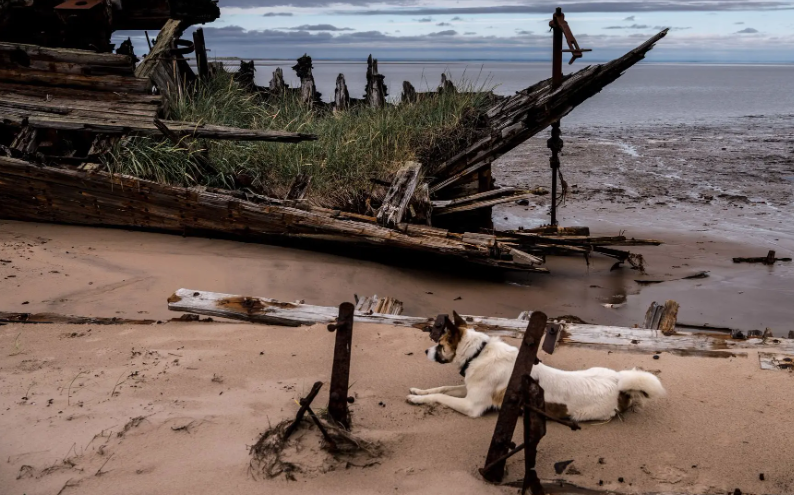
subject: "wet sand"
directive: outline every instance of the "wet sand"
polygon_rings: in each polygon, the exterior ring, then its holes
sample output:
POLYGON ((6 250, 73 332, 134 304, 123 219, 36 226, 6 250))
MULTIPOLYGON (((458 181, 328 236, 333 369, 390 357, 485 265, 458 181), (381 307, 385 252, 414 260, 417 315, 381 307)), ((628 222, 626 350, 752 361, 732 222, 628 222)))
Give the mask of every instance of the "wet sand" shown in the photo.
MULTIPOLYGON (((589 225, 593 234, 659 238, 664 246, 630 248, 646 257, 647 275, 625 268, 611 271, 611 258, 549 258, 550 275, 530 274, 497 279, 472 279, 464 270, 443 272, 401 267, 297 249, 128 231, 0 221, 0 310, 168 320, 166 297, 181 287, 332 306, 365 294, 389 295, 404 301, 405 314, 425 316, 456 310, 463 313, 511 317, 526 309, 541 310, 551 316, 574 315, 594 323, 632 326, 641 322, 650 301, 679 300, 679 322, 771 330, 780 337, 793 329, 790 305, 794 291, 794 265, 734 265, 733 256, 793 255, 791 134, 787 127, 773 136, 700 130, 709 139, 691 140, 691 128, 654 136, 650 131, 602 129, 596 134, 567 136, 563 167, 572 192, 560 215, 564 225, 589 225), (710 277, 642 286, 637 278, 672 279, 707 270, 710 277), (715 144, 720 135, 730 146, 715 144)), ((225 323, 171 324, 147 326, 0 325, 0 457, 0 492, 9 493, 61 493, 233 493, 266 491, 270 493, 514 493, 484 484, 476 473, 484 458, 496 416, 472 420, 442 409, 429 410, 404 403, 407 388, 459 383, 457 370, 425 361, 426 333, 388 327, 357 325, 352 373, 355 431, 385 444, 386 455, 370 468, 312 463, 312 432, 306 433, 302 472, 295 481, 253 479, 248 471, 248 448, 267 427, 295 414, 297 400, 317 380, 328 380, 333 335, 318 326, 298 329, 225 323), (123 431, 131 418, 145 417, 123 431)), ((543 361, 563 369, 641 367, 658 372, 670 395, 640 413, 574 433, 552 424, 541 445, 537 466, 543 479, 554 479, 553 462, 573 459, 576 472, 561 476, 575 484, 624 492, 743 493, 793 493, 790 406, 791 373, 759 370, 756 352, 733 360, 611 353, 563 347, 543 361)), ((496 180, 505 185, 534 185, 549 182, 544 137, 531 140, 495 166, 496 180)), ((534 205, 497 207, 494 218, 499 227, 530 227, 548 212, 544 197, 534 205)), ((508 481, 522 477, 522 457, 510 460, 508 481)))

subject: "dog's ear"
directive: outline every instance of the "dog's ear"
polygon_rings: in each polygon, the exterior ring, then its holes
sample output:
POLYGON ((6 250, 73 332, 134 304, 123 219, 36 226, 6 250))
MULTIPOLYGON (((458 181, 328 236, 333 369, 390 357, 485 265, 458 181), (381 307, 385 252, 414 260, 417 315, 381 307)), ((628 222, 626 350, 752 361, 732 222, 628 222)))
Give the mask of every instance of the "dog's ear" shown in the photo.
POLYGON ((456 327, 466 327, 467 323, 457 312, 453 310, 453 322, 456 327))

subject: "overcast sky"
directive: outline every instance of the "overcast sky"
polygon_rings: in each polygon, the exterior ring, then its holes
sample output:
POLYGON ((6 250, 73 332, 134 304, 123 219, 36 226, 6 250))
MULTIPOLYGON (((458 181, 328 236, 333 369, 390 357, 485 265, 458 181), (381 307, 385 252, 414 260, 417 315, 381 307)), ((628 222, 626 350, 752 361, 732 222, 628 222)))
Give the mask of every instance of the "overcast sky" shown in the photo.
MULTIPOLYGON (((208 47, 214 57, 275 58, 294 59, 307 52, 316 59, 361 59, 371 53, 382 60, 547 60, 550 56, 551 35, 548 28, 552 7, 560 5, 581 47, 595 50, 585 58, 595 61, 611 59, 668 26, 672 31, 650 58, 660 62, 686 61, 705 62, 794 62, 794 1, 710 0, 575 1, 555 4, 539 0, 384 0, 220 0, 221 19, 203 26, 208 47)), ((133 35, 136 46, 146 46, 139 33, 117 33, 124 36, 133 35)))

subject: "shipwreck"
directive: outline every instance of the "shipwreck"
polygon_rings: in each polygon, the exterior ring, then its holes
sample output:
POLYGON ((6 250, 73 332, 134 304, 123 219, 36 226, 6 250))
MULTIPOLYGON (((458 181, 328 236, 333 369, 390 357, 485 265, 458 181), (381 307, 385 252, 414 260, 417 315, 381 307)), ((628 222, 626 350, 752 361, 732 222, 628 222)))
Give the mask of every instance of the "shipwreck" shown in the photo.
MULTIPOLYGON (((406 161, 388 181, 377 177, 365 209, 318 206, 309 200, 311 177, 296 176, 292 187, 281 198, 249 188, 186 187, 113 172, 106 165, 107 156, 120 142, 140 135, 182 145, 199 171, 213 168, 212 160, 198 150, 202 140, 263 141, 289 146, 319 138, 310 133, 244 128, 168 119, 168 100, 193 90, 197 82, 224 68, 208 60, 202 29, 194 30, 192 41, 180 39, 189 25, 212 21, 220 15, 215 2, 124 1, 123 8, 115 2, 99 0, 84 2, 24 2, 0 0, 0 219, 139 229, 185 235, 221 236, 247 241, 281 243, 316 249, 356 246, 381 254, 382 259, 419 254, 453 259, 500 269, 542 272, 546 254, 589 256, 595 252, 642 269, 642 257, 614 246, 655 245, 660 241, 615 237, 591 237, 588 228, 547 227, 509 232, 493 231, 491 206, 516 201, 549 191, 496 188, 490 172, 492 162, 565 116, 635 65, 668 33, 666 29, 619 58, 604 64, 588 66, 563 78, 543 80, 507 98, 489 95, 488 106, 477 116, 466 140, 451 141, 443 153, 426 162, 406 161), (138 59, 129 40, 117 48, 110 43, 111 32, 122 29, 159 30, 148 54, 138 59), (48 26, 45 32, 23 28, 31 25, 48 26), (193 54, 195 69, 186 56, 193 54)), ((457 88, 444 77, 437 92, 419 93, 406 81, 399 101, 389 103, 376 59, 368 60, 366 95, 361 99, 350 98, 343 74, 338 78, 333 102, 324 104, 315 88, 310 57, 304 56, 294 68, 301 81, 300 88, 288 88, 278 68, 268 88, 253 84, 253 63, 244 63, 234 79, 264 100, 276 93, 290 91, 317 112, 345 112, 357 106, 413 105, 457 88)))

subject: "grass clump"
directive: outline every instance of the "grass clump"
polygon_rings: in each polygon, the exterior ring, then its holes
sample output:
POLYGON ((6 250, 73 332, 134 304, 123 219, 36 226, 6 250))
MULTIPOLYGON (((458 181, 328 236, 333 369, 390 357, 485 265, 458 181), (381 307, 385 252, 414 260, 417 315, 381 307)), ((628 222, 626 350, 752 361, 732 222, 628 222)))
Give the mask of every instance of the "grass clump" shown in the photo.
POLYGON ((372 187, 371 178, 389 179, 403 161, 414 160, 430 166, 453 154, 480 135, 483 111, 491 100, 489 94, 478 88, 459 86, 459 93, 445 92, 412 104, 389 105, 381 110, 359 105, 347 111, 334 113, 327 109, 313 109, 299 101, 296 91, 266 99, 241 87, 230 73, 220 72, 191 91, 183 91, 182 96, 172 95, 166 115, 172 120, 258 129, 280 130, 316 134, 320 140, 295 144, 223 141, 201 142, 185 139, 177 145, 161 138, 139 137, 125 140, 112 151, 106 163, 110 171, 173 185, 192 186, 199 185, 231 189, 249 187, 256 192, 282 198, 296 176, 301 173, 311 176, 310 200, 315 204, 361 211, 372 187), (196 153, 202 153, 206 159, 197 160, 196 153), (203 161, 210 163, 210 169, 199 164, 203 161))

